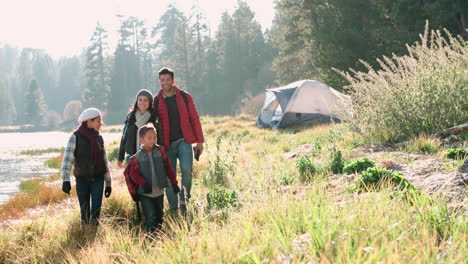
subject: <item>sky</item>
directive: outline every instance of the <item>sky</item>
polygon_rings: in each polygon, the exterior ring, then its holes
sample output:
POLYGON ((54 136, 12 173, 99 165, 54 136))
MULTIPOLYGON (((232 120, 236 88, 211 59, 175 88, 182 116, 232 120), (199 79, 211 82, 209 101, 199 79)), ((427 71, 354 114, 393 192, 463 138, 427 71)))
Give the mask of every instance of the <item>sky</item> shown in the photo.
MULTIPOLYGON (((90 44, 89 40, 98 21, 109 33, 109 42, 116 42, 118 37, 116 31, 119 26, 118 14, 137 17, 145 20, 146 24, 152 26, 156 25, 160 17, 170 3, 175 3, 177 8, 187 13, 193 5, 197 3, 205 13, 211 28, 214 32, 220 20, 222 12, 227 11, 232 14, 237 0, 107 0, 0 0, 0 46, 7 44, 12 44, 20 48, 30 47, 46 50, 52 57, 71 56, 80 54, 82 50, 90 44)), ((270 28, 274 17, 274 0, 245 0, 254 12, 256 19, 262 26, 263 30, 270 28)))

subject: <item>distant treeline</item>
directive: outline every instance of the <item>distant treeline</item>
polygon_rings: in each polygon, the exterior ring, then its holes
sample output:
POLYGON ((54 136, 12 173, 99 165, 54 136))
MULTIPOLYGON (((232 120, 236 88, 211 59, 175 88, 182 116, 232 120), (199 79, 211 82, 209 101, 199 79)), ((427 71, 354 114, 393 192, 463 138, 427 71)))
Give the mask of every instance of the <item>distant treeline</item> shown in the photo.
POLYGON ((467 38, 467 26, 468 2, 463 0, 427 0, 423 1, 391 0, 277 0, 276 5, 276 15, 271 29, 263 30, 255 18, 255 14, 245 2, 239 1, 233 13, 224 12, 217 30, 210 29, 203 11, 195 5, 187 15, 171 4, 155 25, 148 25, 138 18, 119 16, 121 22, 119 32, 109 32, 98 23, 90 39, 90 46, 79 56, 55 61, 44 51, 29 48, 20 50, 8 45, 0 47, 0 125, 30 124, 54 127, 63 122, 73 121, 75 113, 80 107, 95 106, 106 111, 106 124, 121 123, 138 90, 145 87, 155 93, 159 88, 157 84, 157 71, 161 66, 172 67, 176 73, 177 85, 194 95, 200 113, 215 115, 236 113, 252 97, 269 87, 280 85, 302 79, 314 79, 322 81, 339 90, 345 90, 347 83, 332 67, 343 70, 350 68, 361 70, 358 59, 373 62, 375 58, 394 53, 402 55, 406 52, 405 44, 415 42, 424 28, 425 21, 429 20, 432 28, 447 28, 450 32, 467 38), (116 33, 120 36, 115 50, 110 50, 107 35, 116 33))

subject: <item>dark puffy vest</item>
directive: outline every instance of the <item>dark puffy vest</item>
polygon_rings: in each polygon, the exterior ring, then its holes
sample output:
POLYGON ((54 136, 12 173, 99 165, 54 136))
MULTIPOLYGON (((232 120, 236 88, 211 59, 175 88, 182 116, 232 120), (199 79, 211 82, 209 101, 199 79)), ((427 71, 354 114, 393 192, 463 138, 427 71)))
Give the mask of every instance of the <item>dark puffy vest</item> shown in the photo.
MULTIPOLYGON (((95 166, 92 160, 92 156, 91 145, 86 137, 80 134, 79 131, 75 131, 76 143, 74 155, 75 155, 74 166, 74 174, 78 182, 79 180, 87 181, 93 181, 97 179, 103 178, 107 170, 103 156, 99 157, 102 159, 100 165, 95 166)), ((101 136, 99 135, 98 140, 100 146, 104 151, 104 142, 101 136)))
MULTIPOLYGON (((167 175, 165 166, 161 151, 156 147, 154 147, 152 154, 153 161, 153 165, 155 170, 156 176, 157 186, 162 189, 168 187, 168 182, 169 180, 167 175)), ((147 183, 152 185, 153 178, 152 180, 151 165, 149 160, 149 156, 145 149, 140 149, 135 155, 140 167, 140 175, 145 179, 147 183)))

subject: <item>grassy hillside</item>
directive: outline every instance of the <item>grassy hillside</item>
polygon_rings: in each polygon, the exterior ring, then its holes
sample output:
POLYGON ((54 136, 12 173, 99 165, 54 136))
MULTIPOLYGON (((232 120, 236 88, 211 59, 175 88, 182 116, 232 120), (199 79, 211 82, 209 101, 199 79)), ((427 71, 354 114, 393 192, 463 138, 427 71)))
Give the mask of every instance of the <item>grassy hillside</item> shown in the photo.
POLYGON ((79 223, 78 201, 63 202, 61 206, 47 206, 39 217, 3 229, 0 235, 0 263, 64 262, 69 263, 232 263, 296 263, 300 262, 341 263, 370 263, 427 262, 462 263, 468 260, 468 227, 465 207, 451 207, 449 201, 436 193, 430 195, 425 192, 413 192, 396 187, 391 180, 383 180, 361 192, 350 191, 361 174, 333 174, 333 170, 357 158, 369 157, 379 167, 406 167, 420 160, 434 158, 443 165, 437 171, 451 176, 462 161, 443 158, 444 147, 432 138, 418 138, 400 149, 379 149, 357 135, 347 131, 340 125, 305 126, 276 131, 255 128, 251 116, 202 118, 206 140, 206 148, 199 162, 195 162, 195 180, 190 208, 192 213, 191 222, 176 216, 167 216, 162 235, 152 238, 146 237, 134 219, 134 209, 120 171, 113 165, 113 195, 104 204, 101 224, 97 231, 81 227, 79 223), (296 148, 307 143, 308 154, 294 156, 296 148), (425 154, 425 149, 429 149, 432 156, 425 154))

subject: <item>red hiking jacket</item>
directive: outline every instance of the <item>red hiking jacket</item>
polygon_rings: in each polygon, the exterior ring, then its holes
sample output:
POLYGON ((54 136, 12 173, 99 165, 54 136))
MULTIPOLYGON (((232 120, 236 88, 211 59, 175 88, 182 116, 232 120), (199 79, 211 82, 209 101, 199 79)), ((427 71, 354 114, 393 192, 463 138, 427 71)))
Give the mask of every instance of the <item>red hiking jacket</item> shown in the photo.
MULTIPOLYGON (((174 85, 176 92, 176 100, 179 112, 180 120, 180 125, 184 138, 187 143, 203 143, 204 139, 200 121, 192 96, 188 93, 186 93, 188 101, 186 104, 180 93, 180 89, 174 85)), ((170 135, 170 131, 168 111, 167 105, 164 99, 162 88, 156 96, 158 99, 158 113, 160 120, 162 128, 164 145, 166 148, 170 148, 170 144, 169 139, 170 135)))
MULTIPOLYGON (((146 184, 146 180, 140 175, 140 166, 135 156, 132 156, 131 160, 127 165, 124 171, 125 180, 129 191, 131 196, 133 197, 137 194, 137 190, 138 186, 142 186, 146 184)), ((155 146, 161 151, 162 156, 167 172, 168 177, 172 185, 173 184, 177 184, 176 176, 168 159, 166 152, 164 148, 158 145, 155 146)))

